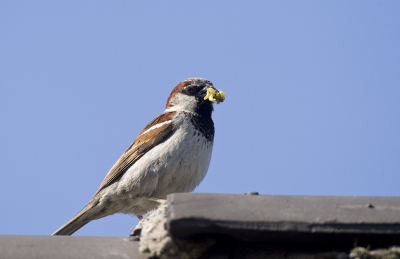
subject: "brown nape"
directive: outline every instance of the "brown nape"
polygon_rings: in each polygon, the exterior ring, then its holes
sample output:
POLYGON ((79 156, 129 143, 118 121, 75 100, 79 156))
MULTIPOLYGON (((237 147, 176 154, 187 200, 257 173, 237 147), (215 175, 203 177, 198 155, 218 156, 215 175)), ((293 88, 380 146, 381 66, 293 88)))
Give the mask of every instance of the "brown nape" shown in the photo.
POLYGON ((182 88, 193 83, 192 81, 183 81, 177 85, 173 90, 170 95, 167 101, 166 108, 166 109, 171 107, 170 105, 170 101, 177 93, 182 91, 182 88))

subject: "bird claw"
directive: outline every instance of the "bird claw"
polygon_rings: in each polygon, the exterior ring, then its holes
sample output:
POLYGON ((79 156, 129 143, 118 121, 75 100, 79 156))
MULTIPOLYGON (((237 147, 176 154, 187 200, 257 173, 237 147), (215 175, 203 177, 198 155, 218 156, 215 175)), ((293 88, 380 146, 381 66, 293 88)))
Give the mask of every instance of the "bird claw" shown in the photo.
POLYGON ((161 204, 162 204, 167 201, 165 200, 167 199, 162 199, 154 197, 151 197, 143 196, 143 198, 148 200, 157 202, 161 204))

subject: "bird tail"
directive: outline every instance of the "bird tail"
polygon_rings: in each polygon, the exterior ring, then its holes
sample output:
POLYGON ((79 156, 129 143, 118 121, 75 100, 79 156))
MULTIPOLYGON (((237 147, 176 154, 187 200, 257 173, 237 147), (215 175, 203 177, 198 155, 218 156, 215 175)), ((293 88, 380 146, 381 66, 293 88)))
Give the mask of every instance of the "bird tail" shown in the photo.
POLYGON ((71 235, 82 227, 88 223, 88 222, 68 222, 52 234, 53 236, 56 235, 71 235))
POLYGON ((93 207, 90 203, 84 207, 81 211, 51 235, 71 235, 89 222, 91 220, 84 220, 82 221, 81 217, 93 207))

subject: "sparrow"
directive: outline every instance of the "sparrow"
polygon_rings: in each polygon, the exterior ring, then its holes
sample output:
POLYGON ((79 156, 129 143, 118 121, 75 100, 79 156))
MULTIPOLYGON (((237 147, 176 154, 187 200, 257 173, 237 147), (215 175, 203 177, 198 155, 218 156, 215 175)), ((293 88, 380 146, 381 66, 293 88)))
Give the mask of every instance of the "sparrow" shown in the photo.
POLYGON ((140 132, 138 136, 112 167, 104 179, 99 188, 87 205, 75 216, 51 235, 71 235, 90 221, 102 218, 117 213, 122 213, 135 215, 141 220, 143 214, 158 207, 160 203, 164 202, 168 194, 180 192, 191 192, 197 187, 206 175, 211 159, 214 135, 214 125, 211 115, 213 111, 213 101, 222 102, 225 98, 224 92, 215 89, 210 81, 200 78, 191 78, 181 82, 174 88, 169 97, 164 112, 154 119, 140 132))

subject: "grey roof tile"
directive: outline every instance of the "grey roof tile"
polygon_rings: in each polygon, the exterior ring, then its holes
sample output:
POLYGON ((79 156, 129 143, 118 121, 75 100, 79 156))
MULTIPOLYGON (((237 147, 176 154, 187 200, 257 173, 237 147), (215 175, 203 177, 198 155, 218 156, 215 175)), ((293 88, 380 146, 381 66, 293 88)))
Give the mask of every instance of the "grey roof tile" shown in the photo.
POLYGON ((311 244, 322 243, 353 244, 355 238, 361 242, 372 242, 385 244, 395 244, 400 242, 400 197, 355 197, 333 196, 297 196, 275 195, 254 195, 186 193, 184 194, 174 194, 167 196, 170 203, 167 226, 173 237, 183 238, 199 234, 215 234, 228 235, 238 240, 251 241, 265 241, 281 243, 288 242, 302 244, 311 244))
POLYGON ((77 259, 107 258, 142 259, 147 258, 138 252, 139 243, 132 241, 127 237, 97 237, 75 236, 45 236, 11 235, 0 235, 0 258, 15 259, 27 258, 32 259, 48 259, 46 258, 68 259, 72 258, 77 259))

